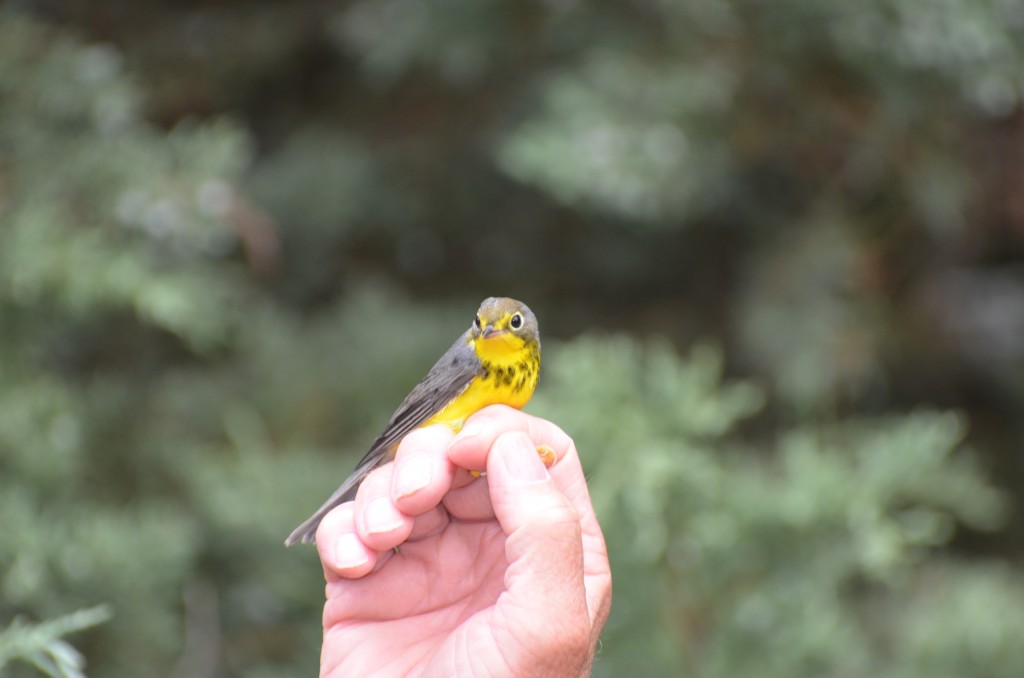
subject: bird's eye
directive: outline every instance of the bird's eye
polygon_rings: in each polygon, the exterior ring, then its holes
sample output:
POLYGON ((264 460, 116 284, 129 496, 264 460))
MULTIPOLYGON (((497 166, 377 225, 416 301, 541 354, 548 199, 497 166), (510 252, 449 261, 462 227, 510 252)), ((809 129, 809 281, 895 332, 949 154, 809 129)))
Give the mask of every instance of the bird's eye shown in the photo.
POLYGON ((510 326, 514 329, 518 329, 522 327, 523 323, 523 315, 517 312, 511 317, 510 322, 510 326))
POLYGON ((474 320, 474 325, 477 330, 481 329, 481 319, 479 315, 477 315, 474 320))

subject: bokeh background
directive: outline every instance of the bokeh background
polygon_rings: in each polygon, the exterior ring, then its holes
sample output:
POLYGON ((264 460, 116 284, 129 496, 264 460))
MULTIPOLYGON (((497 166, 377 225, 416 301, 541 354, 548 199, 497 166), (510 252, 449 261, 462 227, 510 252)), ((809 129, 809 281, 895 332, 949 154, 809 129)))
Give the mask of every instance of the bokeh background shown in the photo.
POLYGON ((469 322, 481 297, 506 294, 529 302, 540 318, 546 354, 541 388, 527 410, 560 423, 578 442, 610 548, 616 591, 594 676, 1024 676, 1024 527, 1019 518, 1024 484, 1024 0, 631 0, 310 0, 13 0, 0 8, 0 626, 0 669, 13 676, 73 675, 82 652, 90 676, 313 676, 318 662, 322 577, 312 548, 283 549, 281 541, 348 472, 408 389, 469 322))

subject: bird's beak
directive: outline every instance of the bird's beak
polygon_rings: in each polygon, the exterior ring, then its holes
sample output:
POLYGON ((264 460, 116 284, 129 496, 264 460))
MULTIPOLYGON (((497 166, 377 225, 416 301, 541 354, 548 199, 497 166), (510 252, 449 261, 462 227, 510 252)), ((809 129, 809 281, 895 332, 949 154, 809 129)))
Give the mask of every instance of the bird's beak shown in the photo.
POLYGON ((506 331, 499 329, 492 325, 488 325, 483 329, 482 334, 482 339, 488 339, 500 336, 506 333, 506 331))

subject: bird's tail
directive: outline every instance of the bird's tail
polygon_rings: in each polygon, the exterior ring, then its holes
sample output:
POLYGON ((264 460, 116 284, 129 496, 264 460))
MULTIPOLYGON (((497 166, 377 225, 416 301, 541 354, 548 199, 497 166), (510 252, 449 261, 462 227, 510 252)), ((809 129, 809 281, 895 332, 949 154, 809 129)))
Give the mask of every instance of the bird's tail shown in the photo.
POLYGON ((357 490, 362 480, 374 466, 369 466, 359 468, 332 494, 316 512, 292 531, 284 543, 286 547, 298 542, 307 543, 313 543, 319 525, 324 516, 334 508, 342 503, 354 499, 357 490))

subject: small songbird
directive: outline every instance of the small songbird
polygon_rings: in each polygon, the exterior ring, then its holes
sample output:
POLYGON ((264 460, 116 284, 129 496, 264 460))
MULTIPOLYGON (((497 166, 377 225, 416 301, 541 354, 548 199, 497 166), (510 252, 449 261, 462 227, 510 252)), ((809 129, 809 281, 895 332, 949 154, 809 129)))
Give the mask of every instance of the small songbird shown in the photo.
MULTIPOLYGON (((373 470, 394 459, 396 450, 403 437, 416 428, 442 423, 458 433, 468 417, 487 405, 502 404, 521 409, 532 396, 539 377, 541 350, 538 323, 532 311, 522 302, 509 298, 491 297, 483 301, 470 328, 451 346, 403 401, 353 472, 314 514, 295 529, 285 541, 286 546, 299 542, 312 543, 321 520, 331 509, 354 498, 360 483, 373 470)), ((537 449, 548 466, 554 461, 554 452, 544 445, 537 449)))

